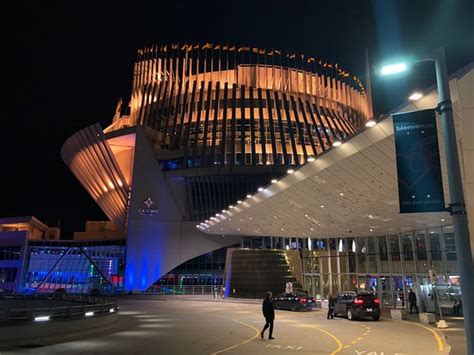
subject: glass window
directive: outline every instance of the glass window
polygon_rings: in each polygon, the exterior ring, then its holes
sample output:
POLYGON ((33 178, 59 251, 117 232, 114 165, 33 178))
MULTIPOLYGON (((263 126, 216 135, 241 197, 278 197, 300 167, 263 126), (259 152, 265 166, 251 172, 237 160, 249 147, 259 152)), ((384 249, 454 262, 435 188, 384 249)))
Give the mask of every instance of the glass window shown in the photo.
POLYGON ((394 261, 400 261, 400 252, 398 240, 398 236, 390 236, 389 238, 390 248, 391 260, 394 261))
POLYGON ((435 232, 436 231, 430 231, 429 236, 430 243, 431 255, 432 260, 438 261, 442 260, 441 253, 441 249, 440 234, 435 232))
POLYGON ((368 272, 371 273, 377 272, 377 268, 376 249, 376 241, 375 237, 370 237, 367 239, 368 255, 368 272))
POLYGON ((413 255, 412 238, 411 234, 409 235, 403 235, 402 238, 402 247, 404 260, 413 260, 413 255))
POLYGON ((416 233, 415 240, 415 249, 418 261, 419 260, 427 260, 426 248, 425 235, 424 233, 416 233))
POLYGON ((367 248, 365 244, 365 238, 357 238, 357 246, 356 251, 358 258, 358 264, 359 269, 358 272, 361 273, 366 273, 366 260, 367 248))
POLYGON ((379 246, 380 260, 383 261, 387 261, 388 259, 388 254, 387 250, 386 239, 384 235, 383 237, 379 237, 379 246))
POLYGON ((455 261, 457 260, 456 251, 456 244, 452 226, 448 227, 445 227, 443 231, 444 232, 444 236, 446 251, 446 257, 448 261, 455 261))

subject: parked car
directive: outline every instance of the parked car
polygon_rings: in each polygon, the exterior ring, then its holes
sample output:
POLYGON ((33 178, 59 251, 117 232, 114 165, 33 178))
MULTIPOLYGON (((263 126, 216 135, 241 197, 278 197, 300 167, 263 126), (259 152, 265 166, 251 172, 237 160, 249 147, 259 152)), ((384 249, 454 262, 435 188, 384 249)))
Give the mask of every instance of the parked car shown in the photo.
POLYGON ((295 311, 306 310, 310 310, 316 306, 316 299, 304 293, 282 293, 273 299, 274 305, 276 309, 288 310, 295 311))
POLYGON ((334 316, 346 316, 350 320, 355 320, 364 317, 371 317, 375 321, 379 320, 381 312, 380 307, 380 301, 374 294, 370 293, 343 292, 337 295, 334 311, 334 316))

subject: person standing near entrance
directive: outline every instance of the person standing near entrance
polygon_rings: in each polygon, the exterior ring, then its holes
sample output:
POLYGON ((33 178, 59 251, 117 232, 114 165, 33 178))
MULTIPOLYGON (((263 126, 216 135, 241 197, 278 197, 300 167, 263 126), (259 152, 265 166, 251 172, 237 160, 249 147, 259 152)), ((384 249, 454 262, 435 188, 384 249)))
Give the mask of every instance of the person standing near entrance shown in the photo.
POLYGON ((334 315, 335 299, 332 295, 329 295, 328 298, 328 308, 327 319, 334 319, 334 315))
POLYGON ((415 293, 412 288, 409 291, 408 298, 410 305, 410 312, 408 313, 412 314, 413 312, 413 307, 418 315, 419 311, 416 302, 417 302, 417 298, 415 293))
POLYGON ((266 298, 264 300, 262 304, 262 311, 266 322, 264 327, 260 334, 262 339, 264 338, 264 333, 266 329, 270 328, 269 332, 269 336, 268 339, 270 340, 274 339, 272 335, 273 333, 274 317, 275 319, 274 306, 272 300, 272 292, 268 291, 266 294, 266 298))

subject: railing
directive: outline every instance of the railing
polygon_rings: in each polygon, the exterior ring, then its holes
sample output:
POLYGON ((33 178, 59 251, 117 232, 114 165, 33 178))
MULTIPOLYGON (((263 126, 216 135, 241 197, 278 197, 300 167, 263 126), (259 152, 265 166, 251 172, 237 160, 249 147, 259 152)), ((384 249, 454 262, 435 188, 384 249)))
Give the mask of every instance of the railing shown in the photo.
MULTIPOLYGON (((143 294, 164 295, 213 295, 215 286, 211 285, 156 285, 151 287, 146 291, 143 292, 143 294)), ((220 297, 222 294, 222 289, 220 285, 217 288, 217 293, 220 297)))
POLYGON ((69 296, 59 297, 51 295, 43 296, 12 296, 0 297, 0 299, 29 300, 43 300, 47 302, 52 300, 67 301, 78 303, 77 305, 71 304, 65 306, 53 307, 40 307, 36 308, 32 307, 16 308, 12 307, 8 308, 0 308, 0 323, 16 321, 45 321, 61 319, 68 319, 97 316, 103 316, 118 312, 119 308, 116 301, 103 298, 98 298, 86 296, 69 296))

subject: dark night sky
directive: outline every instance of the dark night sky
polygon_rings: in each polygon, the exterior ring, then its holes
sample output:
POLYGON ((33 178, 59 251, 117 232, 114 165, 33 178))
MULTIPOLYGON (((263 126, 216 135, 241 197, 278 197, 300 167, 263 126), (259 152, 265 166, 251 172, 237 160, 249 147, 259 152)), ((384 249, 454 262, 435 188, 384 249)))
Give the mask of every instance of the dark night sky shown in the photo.
MULTIPOLYGON (((309 1, 285 0, 263 1, 153 1, 147 2, 129 1, 127 6, 116 2, 41 1, 18 1, 15 9, 3 9, 2 32, 14 48, 3 53, 8 59, 3 67, 6 92, 1 110, 0 169, 0 216, 35 215, 52 226, 61 221, 64 237, 69 238, 74 230, 82 230, 85 219, 104 219, 104 215, 62 162, 59 151, 66 138, 81 128, 98 121, 104 126, 110 123, 118 99, 122 96, 128 100, 131 84, 132 66, 138 47, 155 43, 234 43, 301 52, 333 62, 364 78, 364 51, 368 46, 372 64, 399 53, 427 53, 438 45, 446 46, 449 72, 453 72, 474 60, 474 0, 372 1, 309 1)), ((384 113, 402 103, 411 90, 434 84, 434 70, 430 64, 418 65, 412 74, 398 81, 388 82, 373 76, 374 105, 377 114, 384 113)))

